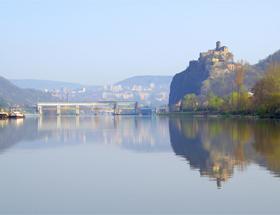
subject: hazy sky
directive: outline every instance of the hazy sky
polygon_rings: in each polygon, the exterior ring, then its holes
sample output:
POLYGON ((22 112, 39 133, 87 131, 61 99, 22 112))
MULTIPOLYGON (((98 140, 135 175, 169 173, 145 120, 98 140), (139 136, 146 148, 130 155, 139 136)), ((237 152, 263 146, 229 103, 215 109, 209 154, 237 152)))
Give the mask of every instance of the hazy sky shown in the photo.
POLYGON ((33 0, 0 0, 0 75, 9 78, 29 78, 55 80, 60 80, 90 84, 99 84, 112 83, 127 77, 135 75, 173 75, 183 70, 188 65, 188 61, 197 58, 200 51, 204 51, 214 47, 216 41, 220 40, 234 52, 236 59, 246 59, 253 64, 280 48, 280 0, 274 0, 208 0, 165 0, 95 0, 78 0, 74 1, 66 0, 33 0))

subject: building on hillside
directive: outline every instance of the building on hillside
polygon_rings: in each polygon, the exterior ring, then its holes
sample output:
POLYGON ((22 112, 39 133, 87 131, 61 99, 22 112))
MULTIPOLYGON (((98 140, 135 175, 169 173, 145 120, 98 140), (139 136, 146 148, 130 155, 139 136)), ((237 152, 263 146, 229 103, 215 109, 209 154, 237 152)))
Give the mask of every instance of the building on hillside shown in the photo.
POLYGON ((214 64, 220 62, 227 62, 232 63, 233 61, 234 56, 233 55, 226 46, 221 46, 221 42, 219 41, 217 41, 216 44, 216 48, 211 50, 209 50, 206 52, 201 52, 200 54, 199 61, 207 62, 210 63, 214 64))

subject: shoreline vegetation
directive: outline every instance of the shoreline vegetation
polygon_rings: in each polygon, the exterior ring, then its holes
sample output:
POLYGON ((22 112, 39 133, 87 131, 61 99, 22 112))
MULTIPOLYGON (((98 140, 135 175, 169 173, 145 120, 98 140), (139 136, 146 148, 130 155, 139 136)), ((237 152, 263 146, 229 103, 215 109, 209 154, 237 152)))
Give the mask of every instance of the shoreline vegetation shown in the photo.
POLYGON ((280 120, 280 115, 272 114, 267 113, 267 114, 248 113, 230 112, 232 113, 226 112, 214 112, 208 111, 210 112, 204 111, 180 111, 182 112, 176 111, 178 112, 171 112, 159 113, 156 115, 163 116, 174 116, 193 117, 203 117, 208 118, 206 117, 213 118, 236 118, 255 119, 271 119, 280 120))
POLYGON ((197 95, 193 93, 187 94, 174 106, 170 107, 169 112, 164 114, 173 115, 214 116, 233 117, 270 118, 275 119, 280 119, 280 63, 273 63, 267 69, 263 77, 256 82, 252 89, 246 89, 243 84, 246 73, 245 68, 241 63, 237 69, 235 80, 235 89, 228 96, 216 96, 213 92, 209 92, 205 95, 197 95))

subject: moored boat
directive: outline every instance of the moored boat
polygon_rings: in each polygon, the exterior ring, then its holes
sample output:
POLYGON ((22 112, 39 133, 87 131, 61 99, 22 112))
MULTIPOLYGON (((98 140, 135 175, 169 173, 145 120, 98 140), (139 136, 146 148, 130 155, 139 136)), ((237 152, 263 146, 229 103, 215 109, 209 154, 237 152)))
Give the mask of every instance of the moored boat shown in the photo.
POLYGON ((0 114, 0 119, 7 119, 9 117, 9 113, 1 111, 0 114))
POLYGON ((25 117, 24 113, 23 113, 19 111, 12 111, 11 113, 10 111, 9 118, 25 118, 25 117))

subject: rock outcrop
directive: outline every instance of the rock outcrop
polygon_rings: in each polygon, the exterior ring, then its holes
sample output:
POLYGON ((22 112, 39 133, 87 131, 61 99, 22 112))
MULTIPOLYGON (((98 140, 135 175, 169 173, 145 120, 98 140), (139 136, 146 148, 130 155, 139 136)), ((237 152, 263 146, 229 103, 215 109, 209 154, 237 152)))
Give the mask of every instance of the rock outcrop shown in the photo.
MULTIPOLYGON (((190 61, 188 68, 182 72, 175 75, 172 80, 170 89, 169 106, 172 109, 177 106, 178 107, 182 99, 186 94, 193 93, 197 95, 204 96, 210 93, 220 96, 225 96, 229 94, 234 90, 236 90, 235 81, 236 75, 235 71, 237 65, 234 61, 233 55, 225 45, 221 47, 221 43, 218 41, 215 49, 200 53, 200 56, 198 60, 190 61)), ((245 64, 245 70, 243 88, 250 91, 257 81, 262 78, 269 65, 274 64, 280 64, 280 50, 279 50, 253 65, 245 64)))
POLYGON ((220 79, 223 77, 228 76, 228 77, 232 74, 235 69, 236 64, 235 64, 233 55, 226 46, 221 46, 221 43, 218 41, 215 49, 200 53, 199 60, 190 61, 188 68, 182 72, 175 75, 171 83, 169 101, 169 106, 171 107, 179 103, 184 96, 189 93, 193 93, 198 95, 203 94, 207 94, 210 88, 215 91, 215 93, 219 95, 219 93, 228 91, 228 85, 223 90, 219 89, 224 86, 222 85, 216 87, 215 81, 220 79))

